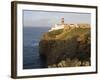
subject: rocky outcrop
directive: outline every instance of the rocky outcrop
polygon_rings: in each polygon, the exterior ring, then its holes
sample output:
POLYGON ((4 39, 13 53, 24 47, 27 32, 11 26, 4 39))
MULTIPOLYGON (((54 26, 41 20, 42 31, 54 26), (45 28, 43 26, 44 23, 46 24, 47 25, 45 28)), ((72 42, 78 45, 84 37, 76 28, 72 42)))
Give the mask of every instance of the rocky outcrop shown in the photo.
POLYGON ((91 54, 90 50, 91 52, 90 48, 91 44, 90 41, 91 43, 90 38, 90 28, 84 28, 86 29, 80 28, 75 29, 77 28, 70 30, 71 31, 65 30, 57 31, 49 32, 45 33, 39 43, 39 52, 41 57, 45 58, 45 59, 47 62, 48 67, 66 67, 81 66, 87 66, 91 65, 90 62, 91 64, 90 59, 91 55, 90 52, 91 54), (56 38, 56 36, 59 36, 59 38, 56 38))

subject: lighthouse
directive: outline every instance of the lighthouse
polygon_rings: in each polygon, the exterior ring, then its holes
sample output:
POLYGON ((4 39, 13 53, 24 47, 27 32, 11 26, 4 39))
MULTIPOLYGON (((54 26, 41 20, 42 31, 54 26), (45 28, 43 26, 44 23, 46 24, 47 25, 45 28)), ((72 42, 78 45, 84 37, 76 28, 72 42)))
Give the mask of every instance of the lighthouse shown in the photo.
POLYGON ((55 24, 54 27, 53 27, 48 31, 58 30, 59 29, 63 29, 65 25, 64 22, 64 18, 61 18, 61 23, 59 24, 55 24))
POLYGON ((61 24, 64 25, 64 18, 61 18, 61 24))

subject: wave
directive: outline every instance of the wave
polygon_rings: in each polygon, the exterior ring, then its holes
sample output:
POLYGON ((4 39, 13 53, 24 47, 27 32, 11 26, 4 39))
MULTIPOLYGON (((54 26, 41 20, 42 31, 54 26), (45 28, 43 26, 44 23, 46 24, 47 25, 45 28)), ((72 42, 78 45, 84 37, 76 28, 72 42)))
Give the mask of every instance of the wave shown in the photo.
POLYGON ((32 46, 39 46, 39 43, 33 43, 32 46))

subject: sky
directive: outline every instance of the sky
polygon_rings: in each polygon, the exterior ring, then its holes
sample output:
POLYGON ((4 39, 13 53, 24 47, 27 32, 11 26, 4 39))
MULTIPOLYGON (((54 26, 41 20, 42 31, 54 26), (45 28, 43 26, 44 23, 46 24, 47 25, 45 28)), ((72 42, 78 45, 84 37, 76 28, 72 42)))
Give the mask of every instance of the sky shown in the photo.
POLYGON ((23 23, 24 27, 50 27, 54 25, 54 24, 58 24, 61 23, 61 18, 64 18, 64 22, 67 24, 68 23, 74 24, 74 23, 78 24, 76 23, 86 23, 90 24, 91 22, 91 14, 87 13, 78 13, 64 12, 58 12, 44 11, 40 11, 28 10, 24 10, 23 13, 23 23))

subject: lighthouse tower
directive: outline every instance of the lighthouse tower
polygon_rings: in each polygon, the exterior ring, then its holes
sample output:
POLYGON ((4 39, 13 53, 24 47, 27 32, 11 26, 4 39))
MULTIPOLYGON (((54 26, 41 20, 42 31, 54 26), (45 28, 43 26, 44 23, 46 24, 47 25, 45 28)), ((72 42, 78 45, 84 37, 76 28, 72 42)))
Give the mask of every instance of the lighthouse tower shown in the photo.
POLYGON ((64 18, 61 18, 61 23, 63 26, 64 22, 64 18))
POLYGON ((49 31, 49 32, 54 30, 63 29, 65 26, 64 22, 64 18, 61 18, 61 24, 55 24, 54 27, 52 27, 49 31))

